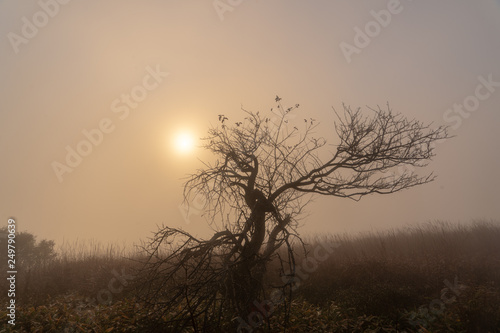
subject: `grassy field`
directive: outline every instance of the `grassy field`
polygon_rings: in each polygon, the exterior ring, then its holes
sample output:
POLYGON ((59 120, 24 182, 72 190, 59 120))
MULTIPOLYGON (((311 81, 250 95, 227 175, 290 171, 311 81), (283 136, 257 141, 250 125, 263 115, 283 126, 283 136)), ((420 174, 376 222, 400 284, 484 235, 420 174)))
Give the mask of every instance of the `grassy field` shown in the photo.
MULTIPOLYGON (((308 257, 297 248, 297 273, 294 290, 295 299, 291 306, 290 326, 288 332, 500 332, 500 223, 486 222, 460 226, 437 222, 408 229, 355 235, 328 235, 307 240, 308 257)), ((16 329, 9 325, 5 305, 0 312, 2 332, 152 332, 152 324, 135 298, 132 287, 138 262, 127 258, 140 259, 133 253, 121 248, 100 246, 96 244, 76 245, 64 247, 57 259, 28 271, 20 271, 16 283, 16 329)), ((279 332, 283 313, 277 310, 267 315, 272 332, 279 332)), ((6 304, 6 293, 2 293, 2 301, 6 304)), ((3 280, 2 291, 9 287, 3 280)), ((276 268, 271 264, 268 271, 272 272, 276 268)))

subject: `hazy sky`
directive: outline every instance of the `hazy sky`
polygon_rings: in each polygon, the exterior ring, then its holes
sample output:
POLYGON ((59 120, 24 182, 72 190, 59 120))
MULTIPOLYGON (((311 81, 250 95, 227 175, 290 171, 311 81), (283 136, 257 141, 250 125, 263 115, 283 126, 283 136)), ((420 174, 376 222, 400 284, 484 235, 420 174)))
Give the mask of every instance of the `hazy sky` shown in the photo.
POLYGON ((53 240, 93 239, 117 242, 135 242, 146 237, 162 222, 200 234, 206 231, 205 221, 196 212, 186 221, 181 212, 183 177, 195 171, 207 154, 198 150, 188 154, 177 153, 172 144, 177 132, 185 130, 200 138, 221 113, 235 121, 243 116, 239 108, 264 112, 272 107, 277 94, 285 105, 301 104, 297 117, 308 116, 321 121, 320 132, 332 138, 333 120, 332 106, 341 110, 342 102, 353 107, 384 106, 388 101, 393 110, 426 122, 453 126, 449 133, 457 137, 440 144, 430 168, 439 176, 433 183, 389 196, 369 196, 356 203, 346 199, 317 197, 301 230, 306 233, 355 231, 404 226, 438 219, 461 223, 483 218, 500 220, 500 155, 498 129, 500 122, 500 2, 491 0, 401 1, 289 1, 226 0, 214 1, 46 0, 34 1, 0 0, 0 217, 3 225, 13 215, 22 229, 53 240), (68 158, 68 151, 80 149, 86 156, 68 158))

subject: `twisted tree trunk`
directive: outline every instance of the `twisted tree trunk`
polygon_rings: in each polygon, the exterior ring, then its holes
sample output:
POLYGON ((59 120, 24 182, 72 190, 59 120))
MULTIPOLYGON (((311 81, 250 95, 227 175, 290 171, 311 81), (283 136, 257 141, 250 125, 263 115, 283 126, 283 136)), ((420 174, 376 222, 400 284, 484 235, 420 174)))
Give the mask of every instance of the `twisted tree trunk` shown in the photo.
POLYGON ((266 212, 260 207, 256 205, 252 212, 248 222, 250 226, 249 235, 249 240, 243 246, 240 253, 240 258, 233 269, 232 279, 234 294, 232 295, 239 314, 243 319, 248 316, 251 304, 258 299, 262 286, 262 280, 263 276, 261 260, 259 253, 265 238, 265 231, 266 233, 265 222, 266 212))

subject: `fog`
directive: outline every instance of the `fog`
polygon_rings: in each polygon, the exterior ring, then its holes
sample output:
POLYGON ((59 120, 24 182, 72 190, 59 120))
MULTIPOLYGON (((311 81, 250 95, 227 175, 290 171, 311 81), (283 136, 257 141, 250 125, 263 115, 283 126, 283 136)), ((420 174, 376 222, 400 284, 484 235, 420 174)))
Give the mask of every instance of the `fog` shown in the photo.
POLYGON ((0 218, 6 226, 8 217, 15 217, 18 228, 57 242, 92 239, 104 242, 133 243, 147 238, 157 225, 168 224, 205 236, 209 231, 197 202, 190 202, 191 214, 186 218, 182 193, 184 179, 212 156, 198 148, 188 153, 177 152, 174 146, 176 133, 187 130, 199 139, 222 113, 234 122, 244 117, 241 108, 268 113, 277 94, 285 105, 301 104, 297 116, 318 119, 320 134, 334 143, 332 107, 340 111, 343 103, 352 107, 389 107, 411 119, 450 127, 450 134, 455 137, 439 144, 433 161, 425 171, 433 171, 438 176, 435 182, 388 196, 368 196, 359 201, 319 196, 310 206, 300 231, 306 234, 382 230, 438 220, 467 223, 477 219, 500 220, 500 192, 498 132, 500 121, 500 2, 491 0, 467 1, 314 1, 141 1, 82 1, 54 0, 24 1, 4 0, 0 2, 0 132, 0 218))

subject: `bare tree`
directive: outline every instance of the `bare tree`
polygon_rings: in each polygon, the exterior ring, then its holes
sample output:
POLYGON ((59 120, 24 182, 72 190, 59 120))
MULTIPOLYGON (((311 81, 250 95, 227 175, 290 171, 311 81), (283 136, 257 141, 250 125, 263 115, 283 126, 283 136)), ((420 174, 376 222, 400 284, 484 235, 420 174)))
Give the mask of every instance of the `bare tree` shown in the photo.
MULTIPOLYGON (((209 331, 213 325, 224 325, 220 322, 226 310, 246 319, 251 313, 257 300, 269 299, 269 288, 263 284, 267 263, 282 252, 288 255, 280 256, 284 273, 287 264, 293 278, 294 267, 293 238, 301 242, 296 232, 300 217, 312 194, 326 195, 357 200, 371 193, 386 194, 393 193, 432 181, 434 174, 417 175, 415 167, 425 167, 434 155, 434 142, 449 137, 446 127, 432 127, 415 120, 410 120, 390 109, 370 109, 370 114, 365 116, 360 109, 355 110, 343 105, 343 113, 337 113, 334 127, 339 141, 331 145, 323 138, 314 136, 318 125, 314 119, 300 117, 301 125, 292 126, 290 114, 300 106, 283 109, 280 98, 276 97, 276 105, 269 116, 243 110, 245 117, 241 122, 232 123, 223 115, 219 115, 219 125, 210 129, 202 147, 214 153, 215 161, 206 164, 186 181, 185 188, 185 200, 201 193, 208 199, 206 215, 215 232, 210 240, 200 240, 179 229, 164 227, 157 232, 147 248, 149 259, 146 265, 146 293, 148 301, 158 311, 168 311, 177 329, 192 325, 197 330, 209 331), (169 251, 161 254, 166 244, 170 245, 169 251), (286 252, 277 251, 284 246, 286 252)), ((277 287, 291 289, 286 284, 277 287)))

